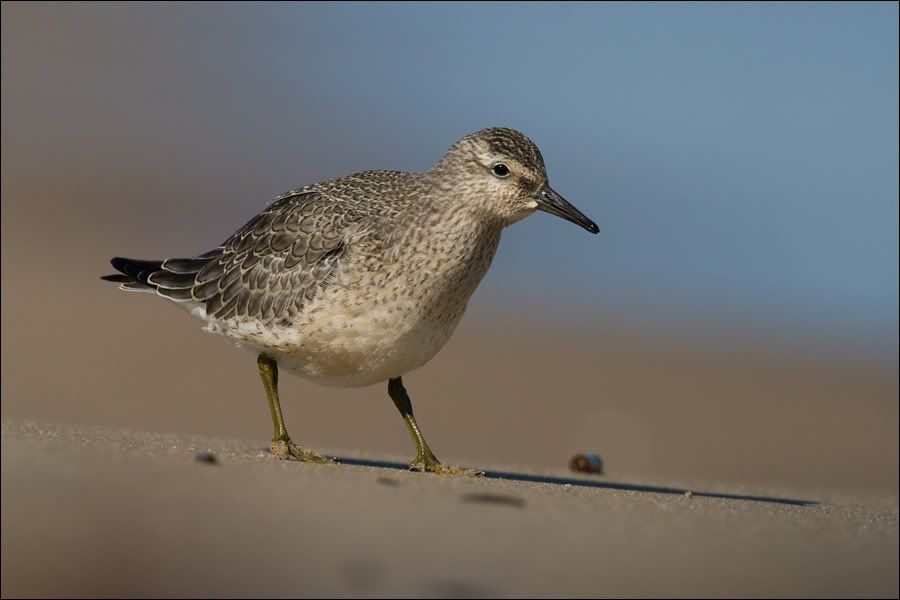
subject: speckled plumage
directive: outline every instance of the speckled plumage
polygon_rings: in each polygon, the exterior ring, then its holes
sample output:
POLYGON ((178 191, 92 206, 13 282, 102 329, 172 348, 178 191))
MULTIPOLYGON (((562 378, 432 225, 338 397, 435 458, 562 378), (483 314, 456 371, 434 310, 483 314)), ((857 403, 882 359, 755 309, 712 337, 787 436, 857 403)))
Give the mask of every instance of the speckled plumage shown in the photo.
POLYGON ((111 262, 123 275, 108 276, 127 290, 154 292, 186 308, 206 323, 206 327, 277 361, 278 365, 325 384, 355 386, 395 379, 429 361, 453 334, 471 296, 493 260, 503 228, 540 208, 574 221, 596 233, 596 226, 549 188, 542 156, 530 139, 512 129, 492 128, 459 139, 436 165, 424 173, 368 171, 303 187, 277 197, 274 202, 214 250, 193 258, 144 261, 116 258, 111 262))

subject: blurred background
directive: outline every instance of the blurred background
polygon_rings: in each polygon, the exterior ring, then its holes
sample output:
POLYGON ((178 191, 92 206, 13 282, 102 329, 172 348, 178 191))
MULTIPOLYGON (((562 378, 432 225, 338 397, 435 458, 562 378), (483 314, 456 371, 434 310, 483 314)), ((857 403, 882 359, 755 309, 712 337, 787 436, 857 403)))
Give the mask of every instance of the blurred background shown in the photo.
MULTIPOLYGON (((599 452, 612 479, 670 482, 686 476, 744 484, 784 484, 896 492, 898 471, 898 13, 897 3, 759 4, 161 4, 3 3, 2 13, 2 416, 256 439, 266 447, 272 426, 252 356, 200 331, 199 323, 158 298, 123 294, 99 280, 113 255, 147 258, 194 255, 216 245, 279 193, 301 185, 366 169, 425 170, 460 136, 488 125, 520 128, 542 148, 553 187, 601 225, 597 237, 542 213, 507 230, 496 260, 454 338, 435 360, 406 379, 421 426, 441 459, 477 465, 562 470, 573 452, 599 452)), ((284 376, 282 397, 289 429, 301 443, 325 450, 361 450, 372 457, 412 457, 412 444, 384 389, 332 390, 284 376)))

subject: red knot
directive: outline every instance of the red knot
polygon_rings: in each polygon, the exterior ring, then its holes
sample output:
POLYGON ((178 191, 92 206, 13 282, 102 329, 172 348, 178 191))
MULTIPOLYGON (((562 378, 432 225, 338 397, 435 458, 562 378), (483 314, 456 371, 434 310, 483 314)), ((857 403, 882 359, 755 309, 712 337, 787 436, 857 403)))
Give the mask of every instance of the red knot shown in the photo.
POLYGON ((523 134, 508 128, 489 128, 461 138, 427 173, 368 171, 296 189, 282 195, 219 246, 195 257, 160 260, 111 259, 119 274, 103 277, 120 284, 122 290, 155 293, 177 304, 205 323, 205 329, 225 336, 257 353, 257 362, 274 424, 273 453, 280 458, 322 463, 330 460, 293 443, 284 425, 278 394, 278 366, 311 380, 332 386, 362 386, 388 381, 388 391, 416 443, 417 453, 409 468, 440 473, 473 473, 439 463, 417 425, 402 376, 428 362, 450 338, 495 254, 503 229, 539 210, 559 216, 597 234, 597 225, 550 188, 543 159, 536 145, 523 134))

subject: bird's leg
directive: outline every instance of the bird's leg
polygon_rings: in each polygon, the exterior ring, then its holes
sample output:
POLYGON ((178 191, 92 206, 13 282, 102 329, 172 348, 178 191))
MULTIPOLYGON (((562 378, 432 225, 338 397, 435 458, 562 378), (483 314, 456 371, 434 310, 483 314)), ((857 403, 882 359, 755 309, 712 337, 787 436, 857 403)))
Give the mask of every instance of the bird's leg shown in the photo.
POLYGON ((414 416, 410 398, 402 382, 403 378, 399 377, 388 381, 388 392, 401 415, 417 447, 417 453, 415 458, 409 465, 410 470, 425 471, 436 473, 454 475, 467 475, 472 476, 483 475, 482 472, 466 469, 454 466, 446 466, 441 464, 432 451, 425 440, 418 426, 414 416))
POLYGON ((389 380, 388 387, 389 394, 402 417, 416 445, 417 451, 416 457, 410 465, 410 469, 417 470, 431 470, 442 465, 435 456, 425 440, 414 417, 410 398, 402 382, 402 378, 398 378, 389 380))
POLYGON ((304 449, 292 442, 285 428, 278 393, 278 367, 276 361, 264 353, 260 353, 257 359, 258 370, 265 389, 274 427, 274 434, 271 445, 272 453, 277 457, 284 460, 294 460, 317 463, 331 463, 335 461, 304 449))

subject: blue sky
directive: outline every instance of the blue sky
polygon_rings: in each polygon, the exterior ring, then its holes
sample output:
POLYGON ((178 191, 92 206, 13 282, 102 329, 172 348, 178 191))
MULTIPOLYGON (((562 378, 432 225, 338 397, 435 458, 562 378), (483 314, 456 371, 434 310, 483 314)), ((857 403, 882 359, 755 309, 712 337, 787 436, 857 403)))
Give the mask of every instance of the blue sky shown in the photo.
POLYGON ((211 242, 236 227, 272 195, 300 184, 370 168, 426 170, 457 137, 488 125, 520 128, 541 146, 554 187, 601 225, 599 237, 541 213, 510 229, 480 297, 496 306, 514 301, 541 307, 547 296, 565 299, 581 317, 606 308, 632 313, 847 334, 896 347, 898 314, 898 4, 858 3, 656 4, 174 4, 46 6, 4 28, 4 166, 22 172, 37 164, 144 173, 148 167, 217 182, 234 194, 209 224, 211 242), (118 151, 136 139, 146 150, 139 160, 118 151), (6 51, 28 48, 27 59, 6 51))

